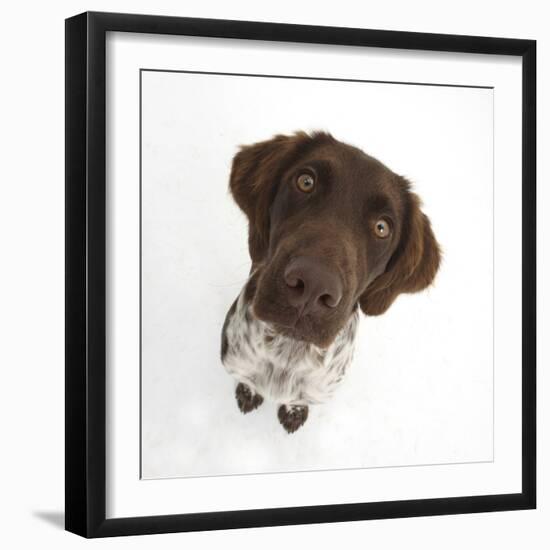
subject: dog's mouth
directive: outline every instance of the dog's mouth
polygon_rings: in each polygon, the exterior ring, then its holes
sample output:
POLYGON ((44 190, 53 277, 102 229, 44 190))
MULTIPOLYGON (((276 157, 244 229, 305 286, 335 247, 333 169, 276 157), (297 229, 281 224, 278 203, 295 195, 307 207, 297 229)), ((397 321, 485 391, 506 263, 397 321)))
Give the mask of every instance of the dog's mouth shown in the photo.
POLYGON ((272 309, 257 300, 253 301, 253 313, 260 320, 270 325, 276 333, 289 338, 311 344, 321 348, 327 348, 334 340, 341 327, 329 322, 323 322, 323 320, 314 319, 308 315, 302 315, 294 308, 289 307, 272 309))
POLYGON ((293 337, 294 339, 306 341, 311 341, 316 332, 311 319, 306 316, 296 315, 294 322, 268 321, 278 333, 293 337))

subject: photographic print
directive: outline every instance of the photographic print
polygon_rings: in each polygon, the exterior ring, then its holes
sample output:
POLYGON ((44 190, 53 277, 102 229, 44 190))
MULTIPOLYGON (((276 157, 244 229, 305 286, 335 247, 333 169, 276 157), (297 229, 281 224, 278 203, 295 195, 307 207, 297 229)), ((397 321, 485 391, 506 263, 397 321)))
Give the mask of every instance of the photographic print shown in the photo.
POLYGON ((246 75, 141 71, 142 356, 142 476, 151 478, 422 465, 491 461, 493 457, 493 90, 485 88, 246 75))
POLYGON ((250 22, 85 12, 66 21, 66 529, 87 537, 237 528, 535 508, 535 67, 536 45, 534 41, 250 22))

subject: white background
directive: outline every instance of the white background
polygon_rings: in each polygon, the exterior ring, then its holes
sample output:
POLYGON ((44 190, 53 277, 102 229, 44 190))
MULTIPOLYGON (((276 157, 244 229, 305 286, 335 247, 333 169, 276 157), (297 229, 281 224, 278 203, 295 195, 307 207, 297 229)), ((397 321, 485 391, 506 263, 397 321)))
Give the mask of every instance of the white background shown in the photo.
MULTIPOLYGON (((484 89, 156 72, 145 71, 142 77, 142 474, 145 479, 168 477, 493 461, 493 89, 484 89), (233 381, 221 366, 219 351, 220 332, 227 309, 240 291, 249 271, 246 219, 227 192, 230 162, 240 143, 253 143, 279 133, 327 128, 338 138, 353 143, 413 180, 445 255, 434 286, 424 293, 400 297, 383 317, 361 319, 353 364, 339 390, 329 403, 311 408, 308 423, 290 437, 276 420, 276 407, 270 402, 244 418, 235 404, 233 381)), ((513 252, 508 242, 506 257, 513 252)))
MULTIPOLYGON (((340 2, 336 8, 280 2, 271 6, 242 2, 159 2, 154 6, 147 2, 62 2, 48 6, 27 2, 3 12, 6 25, 2 38, 3 85, 1 106, 3 159, 0 240, 3 253, 1 294, 3 335, 0 363, 5 372, 0 401, 3 437, 1 467, 4 474, 0 510, 3 520, 2 540, 13 549, 33 544, 74 548, 84 542, 59 530, 63 505, 63 69, 63 18, 88 8, 149 13, 265 20, 435 32, 462 33, 539 39, 539 97, 548 96, 548 57, 550 41, 545 35, 547 18, 538 2, 524 2, 520 13, 516 4, 462 2, 450 7, 437 2, 394 2, 386 6, 340 2)), ((550 488, 544 470, 539 475, 539 509, 535 511, 282 528, 113 540, 89 543, 111 546, 206 547, 237 548, 247 544, 272 548, 314 541, 317 546, 329 548, 345 539, 351 547, 364 547, 366 541, 372 545, 459 548, 489 544, 504 549, 523 544, 542 549, 550 517, 546 503, 550 488)), ((541 153, 548 148, 548 108, 539 102, 539 181, 548 180, 548 162, 541 153)), ((548 429, 539 431, 539 462, 548 461, 548 429)), ((548 314, 548 291, 539 289, 539 327, 548 314)), ((539 398, 539 421, 543 427, 550 419, 548 405, 539 398)), ((548 252, 539 247, 541 262, 539 281, 547 274, 548 252)), ((539 213, 548 208, 548 190, 539 187, 539 213)), ((547 390, 548 375, 539 368, 539 397, 547 390)), ((539 367, 547 363, 548 347, 540 338, 539 367)), ((548 222, 540 217, 539 244, 548 235, 548 222)))

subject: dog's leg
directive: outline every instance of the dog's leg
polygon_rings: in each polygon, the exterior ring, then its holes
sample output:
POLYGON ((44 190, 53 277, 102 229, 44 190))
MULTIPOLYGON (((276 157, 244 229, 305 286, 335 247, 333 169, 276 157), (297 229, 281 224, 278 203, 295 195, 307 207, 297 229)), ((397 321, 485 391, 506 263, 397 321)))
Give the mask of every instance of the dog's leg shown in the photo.
POLYGON ((247 385, 243 383, 239 383, 236 388, 235 394, 238 406, 241 412, 245 414, 252 411, 260 406, 263 402, 263 398, 261 395, 254 392, 247 385))
POLYGON ((308 417, 309 409, 307 405, 281 405, 278 410, 278 420, 288 433, 293 433, 304 424, 308 417))

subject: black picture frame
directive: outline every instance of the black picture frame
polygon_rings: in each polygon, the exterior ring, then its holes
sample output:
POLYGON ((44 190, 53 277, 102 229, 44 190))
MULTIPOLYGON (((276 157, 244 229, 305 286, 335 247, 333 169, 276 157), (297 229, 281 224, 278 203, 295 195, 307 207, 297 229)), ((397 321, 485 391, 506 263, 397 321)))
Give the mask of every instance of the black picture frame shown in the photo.
POLYGON ((536 119, 536 42, 532 40, 433 34, 190 18, 87 12, 66 20, 66 399, 66 530, 87 537, 97 537, 328 522, 529 509, 536 507, 536 119), (105 39, 108 31, 341 45, 519 56, 522 61, 522 263, 522 492, 509 494, 236 511, 106 519, 106 412, 106 292, 105 85, 105 39))

